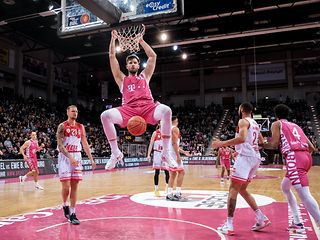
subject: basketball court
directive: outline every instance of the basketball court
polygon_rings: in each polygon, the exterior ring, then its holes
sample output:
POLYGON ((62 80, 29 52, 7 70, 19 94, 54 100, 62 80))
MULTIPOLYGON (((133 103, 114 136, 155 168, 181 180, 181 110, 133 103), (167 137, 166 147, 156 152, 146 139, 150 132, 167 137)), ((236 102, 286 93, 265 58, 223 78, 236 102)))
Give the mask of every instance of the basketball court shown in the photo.
MULTIPOLYGON (((16 179, 3 180, 0 185, 2 202, 0 209, 2 216, 0 224, 1 239, 136 239, 250 239, 317 239, 317 234, 310 217, 302 205, 300 205, 301 216, 307 230, 302 234, 290 234, 286 229, 292 218, 280 189, 280 182, 285 173, 281 166, 270 168, 261 168, 249 189, 255 196, 258 204, 271 220, 272 225, 259 232, 254 232, 250 230, 254 222, 254 214, 241 198, 238 199, 237 208, 235 215, 235 229, 236 233, 233 237, 220 234, 216 229, 225 221, 227 210, 226 210, 228 183, 221 185, 218 175, 219 170, 212 166, 187 166, 183 194, 188 200, 184 202, 173 202, 165 200, 164 191, 161 192, 161 197, 155 197, 153 191, 153 172, 151 167, 145 167, 131 168, 109 172, 99 170, 93 173, 87 172, 79 188, 79 199, 77 207, 77 214, 82 224, 78 226, 71 225, 65 218, 61 209, 60 190, 60 183, 57 175, 42 176, 40 182, 46 190, 35 190, 32 181, 28 181, 22 184, 16 179)), ((320 195, 318 191, 319 173, 319 167, 314 167, 310 173, 311 190, 318 202, 320 199, 320 195)), ((162 191, 164 187, 164 174, 161 173, 159 186, 162 191)))
MULTIPOLYGON (((70 240, 86 239, 97 240, 111 239, 150 240, 186 240, 229 239, 246 240, 250 239, 269 240, 320 239, 320 234, 313 220, 302 204, 298 205, 305 231, 299 234, 286 231, 293 218, 280 187, 285 171, 282 166, 261 167, 249 188, 261 209, 271 221, 271 225, 258 232, 250 231, 255 221, 255 214, 239 195, 234 220, 235 236, 227 236, 218 232, 217 228, 223 224, 227 215, 227 202, 229 182, 220 183, 220 169, 212 165, 187 165, 182 194, 187 200, 183 202, 166 201, 164 189, 164 175, 160 174, 160 183, 161 197, 155 197, 153 190, 153 171, 151 166, 124 168, 106 172, 105 170, 87 171, 79 187, 77 209, 77 216, 81 222, 80 226, 72 225, 64 217, 61 202, 61 185, 57 174, 40 175, 40 183, 45 190, 35 190, 32 180, 20 183, 18 178, 9 178, 0 180, 0 239, 49 240, 57 239, 70 240)), ((61 0, 61 8, 59 14, 59 28, 58 33, 61 38, 67 38, 104 32, 109 35, 112 29, 117 29, 120 51, 139 52, 139 39, 141 39, 146 30, 158 28, 157 23, 181 23, 184 12, 184 0, 164 0, 160 1, 142 0, 108 0, 110 1, 61 0)), ((317 202, 320 203, 320 166, 314 166, 309 173, 310 189, 317 202)), ((191 40, 195 43, 223 40, 224 35, 191 40)), ((258 117, 257 120, 265 131, 269 131, 269 118, 258 117)), ((233 39, 237 34, 241 37, 259 35, 253 32, 230 34, 227 39, 233 39)), ((177 44, 169 41, 167 43, 151 45, 154 49, 173 46, 177 44)), ((259 34, 276 33, 284 29, 266 29, 259 34)), ((81 57, 75 55, 67 60, 73 60, 81 57)), ((230 66, 219 66, 220 71, 230 66)), ((180 45, 189 44, 188 39, 180 45)), ((217 15, 211 18, 224 17, 217 15)))

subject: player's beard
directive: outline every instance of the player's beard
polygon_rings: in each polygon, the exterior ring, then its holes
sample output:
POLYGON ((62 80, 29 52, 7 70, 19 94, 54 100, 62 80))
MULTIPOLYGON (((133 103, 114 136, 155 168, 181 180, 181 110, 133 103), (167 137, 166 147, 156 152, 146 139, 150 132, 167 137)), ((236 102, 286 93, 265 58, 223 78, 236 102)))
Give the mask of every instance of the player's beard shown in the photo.
POLYGON ((130 68, 129 73, 133 75, 137 74, 138 70, 139 69, 131 69, 130 68))

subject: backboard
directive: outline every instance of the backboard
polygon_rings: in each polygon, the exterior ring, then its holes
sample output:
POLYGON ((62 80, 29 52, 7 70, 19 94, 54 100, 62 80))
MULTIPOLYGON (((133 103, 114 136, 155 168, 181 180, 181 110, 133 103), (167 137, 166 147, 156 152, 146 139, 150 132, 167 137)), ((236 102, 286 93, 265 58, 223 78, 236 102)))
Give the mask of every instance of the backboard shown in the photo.
MULTIPOLYGON (((60 27, 58 31, 60 36, 88 34, 88 32, 101 31, 105 31, 111 28, 113 28, 134 23, 143 23, 146 25, 158 22, 165 22, 180 18, 183 14, 184 9, 183 6, 184 0, 98 0, 101 1, 108 1, 121 11, 121 16, 119 22, 112 24, 104 21, 82 6, 75 0, 61 0, 61 6, 60 27)), ((85 1, 89 4, 90 4, 90 1, 85 1)))
POLYGON ((254 119, 258 124, 260 128, 260 131, 263 132, 269 132, 270 128, 270 120, 267 118, 258 118, 254 117, 254 119))

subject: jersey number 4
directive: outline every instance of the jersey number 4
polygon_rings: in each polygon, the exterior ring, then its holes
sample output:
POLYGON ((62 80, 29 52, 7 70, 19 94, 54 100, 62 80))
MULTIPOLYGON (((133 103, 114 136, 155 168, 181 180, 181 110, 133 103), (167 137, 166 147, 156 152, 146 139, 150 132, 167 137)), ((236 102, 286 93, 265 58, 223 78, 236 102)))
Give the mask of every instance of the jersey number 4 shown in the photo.
POLYGON ((292 131, 292 133, 295 137, 296 139, 300 140, 301 136, 299 134, 297 129, 296 128, 295 126, 292 131))

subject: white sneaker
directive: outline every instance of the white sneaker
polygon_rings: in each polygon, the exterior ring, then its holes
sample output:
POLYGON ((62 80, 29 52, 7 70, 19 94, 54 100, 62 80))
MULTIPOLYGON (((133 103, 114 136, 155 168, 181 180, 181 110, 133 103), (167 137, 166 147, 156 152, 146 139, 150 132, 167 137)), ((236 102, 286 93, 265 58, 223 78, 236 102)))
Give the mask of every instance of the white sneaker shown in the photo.
POLYGON ((35 188, 40 190, 44 190, 44 189, 41 185, 37 184, 36 183, 35 188))
POLYGON ((233 227, 234 226, 230 226, 225 222, 222 226, 217 228, 218 231, 226 235, 227 235, 231 236, 235 234, 233 227))
POLYGON ((164 152, 161 154, 161 158, 162 162, 166 162, 168 165, 170 170, 173 171, 177 170, 178 168, 178 164, 171 156, 170 158, 170 154, 168 152, 164 152))
POLYGON ((26 182, 24 181, 26 180, 25 176, 19 176, 19 179, 20 183, 26 182))
POLYGON ((270 225, 271 223, 271 221, 265 216, 263 220, 264 221, 258 221, 252 226, 251 230, 254 231, 258 231, 270 225))
POLYGON ((120 153, 116 153, 118 154, 116 155, 112 153, 110 158, 109 160, 105 166, 105 170, 111 170, 115 168, 117 162, 123 161, 123 156, 122 152, 118 152, 120 153))

